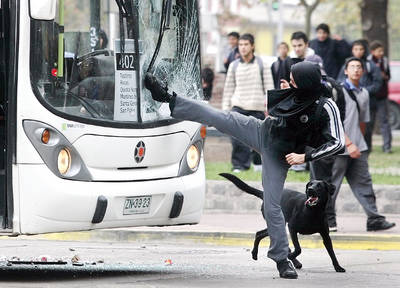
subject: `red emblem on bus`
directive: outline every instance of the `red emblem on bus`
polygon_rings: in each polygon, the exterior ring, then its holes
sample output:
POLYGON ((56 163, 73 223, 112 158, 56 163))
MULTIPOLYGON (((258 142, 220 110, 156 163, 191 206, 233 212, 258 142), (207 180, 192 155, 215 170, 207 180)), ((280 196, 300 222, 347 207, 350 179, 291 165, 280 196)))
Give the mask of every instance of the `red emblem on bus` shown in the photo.
POLYGON ((134 157, 136 162, 139 163, 144 159, 145 153, 146 150, 145 145, 143 141, 139 141, 135 148, 135 150, 134 157))

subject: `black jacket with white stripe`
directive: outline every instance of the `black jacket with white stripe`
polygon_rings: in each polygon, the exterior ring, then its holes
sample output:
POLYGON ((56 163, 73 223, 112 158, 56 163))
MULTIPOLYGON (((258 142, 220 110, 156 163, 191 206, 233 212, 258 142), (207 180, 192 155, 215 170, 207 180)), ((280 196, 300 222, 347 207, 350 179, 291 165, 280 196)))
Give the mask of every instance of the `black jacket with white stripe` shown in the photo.
POLYGON ((266 154, 271 155, 280 160, 285 161, 285 155, 294 152, 300 154, 305 153, 306 162, 338 154, 344 152, 345 142, 343 127, 340 118, 339 111, 335 103, 332 99, 322 97, 314 103, 301 112, 290 117, 268 117, 264 120, 260 120, 250 116, 245 116, 236 112, 222 111, 200 102, 177 96, 174 96, 170 104, 171 113, 174 118, 193 121, 213 126, 220 131, 236 138, 240 141, 257 151, 262 155, 266 154))

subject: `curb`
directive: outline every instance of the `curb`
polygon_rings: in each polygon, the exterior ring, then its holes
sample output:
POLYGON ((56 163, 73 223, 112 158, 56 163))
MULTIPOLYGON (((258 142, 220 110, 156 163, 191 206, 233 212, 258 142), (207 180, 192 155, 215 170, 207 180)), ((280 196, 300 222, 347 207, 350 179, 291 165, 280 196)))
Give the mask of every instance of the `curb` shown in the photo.
MULTIPOLYGON (((218 210, 226 213, 249 212, 260 212, 261 201, 255 197, 247 194, 241 191, 230 182, 226 180, 207 180, 206 198, 205 202, 204 209, 209 210, 218 210)), ((378 211, 384 215, 389 214, 400 214, 400 186, 396 185, 374 185, 374 189, 378 211)), ((352 193, 350 186, 347 184, 342 184, 336 203, 337 214, 350 213, 358 213, 363 214, 364 210, 352 193)), ((285 188, 297 191, 304 191, 305 183, 285 182, 285 188)), ((246 184, 262 190, 261 181, 246 181, 246 184)))
MULTIPOLYGON (((253 245, 254 237, 254 233, 218 232, 200 232, 172 231, 168 232, 164 231, 138 231, 109 229, 111 230, 98 230, 79 232, 53 233, 29 236, 20 236, 21 238, 28 239, 42 240, 65 241, 107 241, 120 242, 155 241, 159 240, 164 241, 181 242, 185 241, 224 246, 245 246, 250 249, 253 245)), ((400 235, 391 235, 387 234, 377 235, 347 234, 333 233, 331 236, 334 248, 348 250, 400 250, 400 235)), ((324 248, 323 241, 319 235, 311 235, 307 236, 299 235, 299 238, 302 248, 319 249, 324 248)), ((269 247, 269 239, 267 238, 261 242, 261 247, 269 247)))

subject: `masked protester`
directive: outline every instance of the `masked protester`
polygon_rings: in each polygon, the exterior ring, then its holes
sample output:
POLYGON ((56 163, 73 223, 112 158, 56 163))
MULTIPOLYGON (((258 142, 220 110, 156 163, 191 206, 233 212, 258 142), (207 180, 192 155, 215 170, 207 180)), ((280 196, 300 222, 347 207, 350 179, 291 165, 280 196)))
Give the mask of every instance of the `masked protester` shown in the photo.
POLYGON ((297 273, 288 258, 289 249, 284 217, 280 205, 282 192, 288 169, 290 165, 299 164, 329 156, 342 152, 344 148, 344 135, 338 109, 335 103, 330 99, 323 97, 324 91, 321 81, 320 69, 310 62, 302 62, 292 66, 290 88, 288 83, 286 89, 268 91, 269 115, 265 120, 261 120, 230 111, 221 111, 198 101, 188 99, 174 94, 169 94, 164 86, 151 74, 147 74, 145 78, 145 86, 151 91, 154 101, 169 102, 172 117, 177 119, 193 121, 213 126, 220 131, 236 138, 260 153, 262 157, 262 180, 264 192, 264 211, 270 237, 270 245, 268 256, 276 262, 280 277, 285 278, 297 278, 297 273), (306 146, 311 147, 306 153, 306 146))

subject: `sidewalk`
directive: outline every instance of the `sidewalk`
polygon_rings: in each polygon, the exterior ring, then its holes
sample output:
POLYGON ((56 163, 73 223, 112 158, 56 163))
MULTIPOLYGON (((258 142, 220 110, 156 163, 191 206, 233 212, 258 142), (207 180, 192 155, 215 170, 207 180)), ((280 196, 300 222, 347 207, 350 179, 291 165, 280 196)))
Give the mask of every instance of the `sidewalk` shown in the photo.
MULTIPOLYGON (((156 240, 172 242, 190 241, 220 245, 226 245, 243 246, 251 248, 253 244, 255 232, 265 228, 265 223, 260 213, 254 214, 238 214, 216 213, 213 211, 206 211, 198 225, 189 225, 158 227, 147 227, 125 228, 98 230, 85 232, 63 233, 57 233, 33 236, 28 236, 39 239, 73 241, 87 240, 98 241, 138 241, 143 242, 151 240, 156 240)), ((389 230, 378 232, 366 232, 366 217, 362 214, 348 214, 338 216, 338 232, 330 234, 336 249, 371 250, 400 250, 400 215, 396 214, 391 214, 387 219, 396 223, 395 227, 389 230)), ((300 236, 300 240, 302 248, 322 248, 324 247, 320 236, 316 234, 307 236, 300 236)), ((266 239, 262 241, 264 247, 268 245, 270 239, 266 239)))

